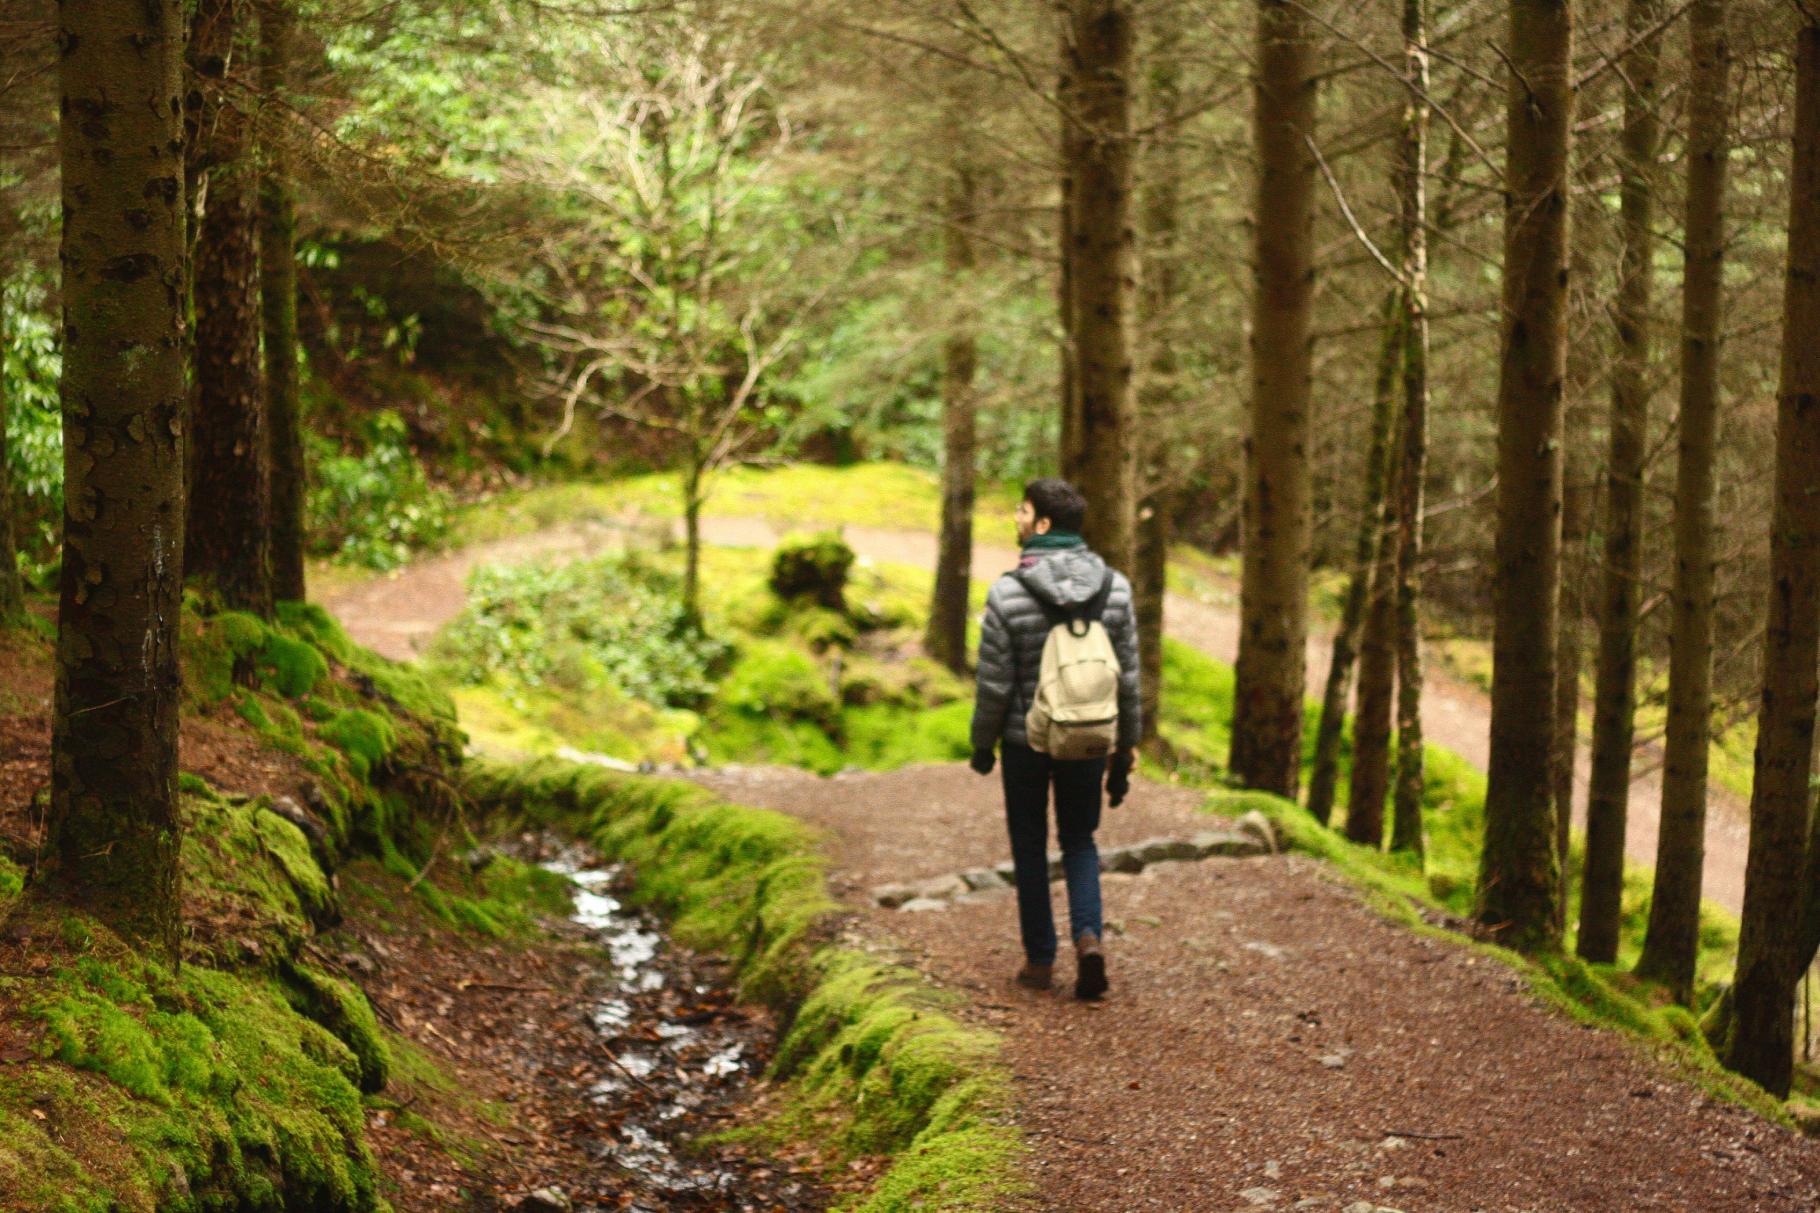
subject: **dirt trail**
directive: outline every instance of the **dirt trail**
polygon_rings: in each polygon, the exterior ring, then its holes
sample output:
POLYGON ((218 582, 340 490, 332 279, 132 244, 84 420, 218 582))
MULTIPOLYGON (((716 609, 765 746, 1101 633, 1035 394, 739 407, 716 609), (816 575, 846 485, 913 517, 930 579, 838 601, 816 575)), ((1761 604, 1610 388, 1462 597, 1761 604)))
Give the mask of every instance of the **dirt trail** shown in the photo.
MULTIPOLYGON (((1105 877, 1113 995, 1098 1006, 1021 990, 1008 981, 1019 959, 1013 898, 1001 890, 916 913, 878 908, 871 887, 994 864, 1006 855, 998 783, 953 765, 824 778, 780 767, 698 771, 696 779, 732 797, 792 813, 827 831, 835 885, 869 939, 964 996, 964 1012, 1001 1033, 1019 1093, 1016 1115, 1028 1135, 1035 1209, 1115 1213, 1156 1210, 1226 1213, 1247 1209, 1449 1213, 1792 1213, 1820 1208, 1820 1146, 1698 1092, 1616 1033, 1588 1030, 1537 1004, 1510 970, 1457 944, 1417 935, 1385 921, 1321 864, 1296 855, 1153 864, 1138 875, 1105 877)), ((576 527, 473 549, 330 603, 360 639, 403 657, 461 607, 461 580, 476 563, 595 551, 618 542, 612 527, 576 527)), ((1207 828, 1192 791, 1139 780, 1129 805, 1106 814, 1104 846, 1207 828)), ((1229 656, 1231 606, 1171 598, 1173 634, 1229 656)), ((869 559, 913 562, 933 555, 919 537, 853 528, 848 539, 869 559)), ((713 520, 710 543, 769 543, 771 527, 751 520, 713 520)), ((986 569, 1010 564, 1010 549, 982 549, 986 569)), ((1483 720, 1482 703, 1464 698, 1459 715, 1483 720)), ((1436 740, 1451 743, 1437 711, 1436 740)))
MULTIPOLYGON (((326 604, 360 642, 398 660, 411 657, 462 608, 466 575, 478 565, 546 558, 577 558, 624 546, 629 527, 598 521, 560 526, 528 535, 474 546, 423 561, 329 599, 326 604)), ((1482 772, 1488 764, 1489 698, 1476 687, 1452 677, 1431 663, 1424 687, 1424 729, 1429 741, 1456 752, 1482 772)), ((1706 843, 1705 896, 1735 912, 1741 910, 1748 843, 1748 805, 1716 787, 1710 793, 1706 843)), ((1170 635, 1228 663, 1236 657, 1238 637, 1236 589, 1203 599, 1172 592, 1166 601, 1166 627, 1170 635)), ((1656 756, 1644 753, 1632 783, 1626 847, 1632 861, 1653 868, 1658 835, 1661 786, 1656 756)), ((921 532, 849 526, 843 532, 858 554, 867 559, 934 568, 936 538, 921 532)), ((798 526, 754 517, 708 517, 703 520, 704 541, 714 545, 769 547, 798 526)), ((1331 638, 1322 631, 1308 640, 1307 693, 1319 698, 1331 658, 1331 638)), ((982 542, 973 553, 976 577, 1014 566, 1017 552, 1009 546, 982 542)), ((1583 747, 1577 775, 1576 818, 1584 823, 1587 765, 1583 747)))
MULTIPOLYGON (((781 768, 731 768, 695 776, 722 794, 792 813, 828 830, 838 884, 870 938, 965 996, 969 1014, 1002 1034, 1019 1092, 1018 1117, 1033 1147, 1030 1169, 1041 1209, 1114 1213, 1291 1209, 1511 1213, 1792 1213, 1820 1208, 1820 1146, 1684 1085, 1616 1033, 1587 1030, 1535 1003, 1509 969, 1456 944, 1416 935, 1386 922, 1318 863, 1298 856, 1154 864, 1139 875, 1104 878, 1113 996, 1098 1006, 1020 990, 1008 981, 1020 958, 1010 890, 919 913, 878 909, 865 892, 879 882, 941 875, 1005 856, 998 783, 952 765, 822 778, 781 768)), ((1207 828, 1186 790, 1140 781, 1128 806, 1106 813, 1102 846, 1207 828)))

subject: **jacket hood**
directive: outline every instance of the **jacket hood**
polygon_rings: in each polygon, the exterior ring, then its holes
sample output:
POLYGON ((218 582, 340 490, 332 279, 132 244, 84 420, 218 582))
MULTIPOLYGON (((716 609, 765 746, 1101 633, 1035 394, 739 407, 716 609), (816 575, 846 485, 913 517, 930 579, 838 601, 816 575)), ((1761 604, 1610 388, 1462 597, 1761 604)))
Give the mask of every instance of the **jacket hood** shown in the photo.
POLYGON ((1028 553, 1016 576, 1033 595, 1053 606, 1065 609, 1086 604, 1099 591, 1105 579, 1107 566, 1099 555, 1083 547, 1028 553))

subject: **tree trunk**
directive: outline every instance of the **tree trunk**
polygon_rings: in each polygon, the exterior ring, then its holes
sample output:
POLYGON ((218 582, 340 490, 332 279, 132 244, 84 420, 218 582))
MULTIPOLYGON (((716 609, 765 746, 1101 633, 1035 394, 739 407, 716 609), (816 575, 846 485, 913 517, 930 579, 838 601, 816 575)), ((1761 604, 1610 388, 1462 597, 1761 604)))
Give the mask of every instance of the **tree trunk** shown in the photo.
POLYGON ((1152 27, 1155 32, 1149 51, 1149 126, 1158 132, 1147 146, 1144 198, 1145 252, 1141 294, 1144 374, 1139 398, 1137 446, 1143 454, 1136 522, 1133 588, 1139 644, 1143 740, 1158 736, 1162 692, 1162 657, 1174 450, 1175 416, 1180 401, 1174 323, 1179 287, 1179 204, 1182 172, 1179 131, 1174 127, 1180 108, 1180 26, 1171 14, 1159 12, 1152 27))
POLYGON ((685 540, 685 568, 682 601, 683 620, 687 626, 696 627, 700 624, 700 595, 701 511, 704 497, 703 488, 704 469, 701 456, 693 451, 683 477, 685 540))
POLYGON ((176 0, 124 5, 93 0, 64 0, 60 7, 63 371, 65 497, 49 828, 58 863, 51 881, 59 893, 170 959, 178 957, 180 823, 177 793, 178 632, 182 578, 183 494, 181 440, 185 404, 182 292, 184 247, 182 131, 179 110, 184 33, 176 0))
POLYGON ((1311 388, 1311 323, 1314 274, 1312 224, 1315 165, 1309 141, 1315 130, 1316 91, 1311 21, 1304 8, 1287 0, 1259 0, 1254 130, 1259 166, 1256 184, 1251 402, 1245 489, 1240 633, 1230 758, 1230 773, 1242 785, 1294 798, 1300 774, 1311 515, 1308 443, 1311 388))
POLYGON ((1317 731, 1306 803, 1307 810, 1324 825, 1330 822, 1337 782, 1338 762, 1358 646, 1384 526, 1384 510, 1396 420, 1395 389, 1399 359, 1404 350, 1400 292, 1388 292, 1384 306, 1383 333, 1375 383, 1371 433, 1366 460, 1366 482, 1354 547, 1352 569, 1332 650, 1317 731))
MULTIPOLYGON (((0 628, 19 620, 23 612, 23 588, 18 569, 6 431, 8 415, 7 382, 0 366, 0 628)), ((7 346, 8 336, 5 288, 11 270, 4 251, 9 246, 11 227, 8 201, 0 199, 0 361, 7 346)))
POLYGON ((1395 511, 1398 549, 1396 572, 1397 730, 1392 849, 1423 855, 1422 806, 1425 780, 1421 709, 1423 678, 1420 617, 1421 571, 1428 423, 1427 210, 1426 201, 1428 110, 1427 0, 1404 0, 1403 27, 1406 69, 1411 95, 1405 100, 1400 167, 1400 221, 1405 282, 1403 340, 1403 412, 1395 511))
POLYGON ((1658 152, 1660 35, 1651 33, 1662 17, 1660 0, 1628 0, 1626 23, 1629 47, 1620 75, 1628 86, 1619 159, 1622 245, 1615 309, 1617 348, 1614 359, 1604 535, 1604 577, 1601 597, 1584 883, 1577 948, 1583 959, 1605 963, 1616 960, 1635 707, 1635 650, 1642 523, 1641 501, 1650 392, 1650 311, 1653 282, 1653 180, 1658 152))
POLYGON ((1720 343, 1725 287, 1725 161, 1731 152, 1731 43, 1725 34, 1725 0, 1695 0, 1687 20, 1691 45, 1687 110, 1687 247, 1682 304, 1682 397, 1674 487, 1674 617, 1669 640, 1669 721, 1662 762, 1662 832, 1656 836, 1656 881, 1649 903, 1649 925, 1636 971, 1667 986, 1679 1003, 1693 1003, 1694 961, 1700 952, 1700 880, 1705 864, 1705 806, 1707 802, 1707 754, 1713 732, 1713 452, 1720 402, 1720 343))
POLYGON ((1387 501, 1380 512, 1380 533, 1359 657, 1357 696, 1353 722, 1353 748, 1346 831, 1349 840, 1374 847, 1382 846, 1385 801, 1389 783, 1390 734, 1395 692, 1396 660, 1396 538, 1387 501))
MULTIPOLYGON (((189 577, 210 579, 225 606, 270 617, 272 606, 270 555, 270 468, 259 348, 261 312, 255 217, 257 177, 248 149, 246 116, 225 102, 216 108, 209 130, 207 200, 197 236, 194 260, 194 404, 185 567, 189 577)), ((251 8, 231 0, 204 0, 196 20, 226 23, 235 41, 243 43, 251 8)))
POLYGON ((1511 0, 1508 45, 1512 70, 1509 88, 1499 412, 1494 663, 1485 839, 1478 884, 1478 918, 1505 944, 1529 951, 1559 946, 1554 904, 1560 875, 1554 848, 1554 811, 1550 784, 1561 512, 1560 438, 1566 339, 1564 308, 1567 276, 1568 166, 1573 98, 1571 0, 1511 0))
POLYGON ((1714 577, 1713 463, 1718 410, 1725 240, 1724 211, 1729 144, 1730 58, 1724 0, 1696 0, 1691 8, 1684 291, 1682 303, 1681 378, 1674 533, 1675 556, 1667 725, 1657 857, 1647 930, 1638 973, 1664 983, 1680 1003, 1691 1005, 1697 956, 1710 738, 1714 577))
POLYGON ((977 360, 970 278, 975 262, 970 226, 975 222, 975 178, 971 166, 963 161, 952 167, 945 190, 944 268, 953 314, 943 349, 943 397, 944 441, 942 514, 935 582, 926 645, 931 657, 963 676, 967 671, 966 639, 972 552, 972 525, 975 495, 975 415, 974 380, 977 360))
MULTIPOLYGON (((290 150, 274 107, 263 123, 262 160, 258 216, 258 249, 264 344, 264 364, 270 463, 270 529, 272 590, 276 599, 305 600, 305 502, 307 487, 297 375, 298 359, 295 246, 295 197, 290 150)), ((288 82, 293 16, 289 0, 266 0, 260 6, 260 62, 267 96, 282 95, 288 82)))
POLYGON ((1806 17, 1797 35, 1793 163, 1778 414, 1774 512, 1770 535, 1771 576, 1745 890, 1735 986, 1736 1026, 1724 1063, 1782 1098, 1789 1092, 1792 1067, 1794 993, 1804 959, 1790 907, 1800 905, 1812 794, 1810 785, 1820 648, 1820 492, 1814 492, 1814 469, 1820 466, 1820 345, 1812 337, 1820 328, 1820 18, 1806 17))
POLYGON ((1061 25, 1058 87, 1059 135, 1059 171, 1057 307, 1060 331, 1058 475, 1077 484, 1081 475, 1082 445, 1074 284, 1076 251, 1075 210, 1078 186, 1076 178, 1081 148, 1072 14, 1064 13, 1061 25))
MULTIPOLYGON (((1566 410, 1571 419, 1563 425, 1572 454, 1564 458, 1561 569, 1557 606, 1557 661, 1554 686, 1550 791, 1553 804, 1554 851, 1561 875, 1556 895, 1555 920, 1565 931, 1571 876, 1569 860, 1578 753, 1578 713, 1581 700, 1581 676, 1588 573, 1591 560, 1588 548, 1593 508, 1589 461, 1577 436, 1585 432, 1588 410, 1579 406, 1566 410)), ((1588 383, 1590 378, 1569 372, 1576 387, 1588 383)))
POLYGON ((1075 168, 1073 289, 1080 428, 1079 486, 1088 504, 1083 537, 1112 567, 1129 573, 1133 567, 1135 507, 1132 360, 1132 314, 1136 283, 1135 235, 1131 213, 1132 172, 1131 103, 1134 32, 1130 0, 1073 0, 1074 88, 1080 122, 1075 168))

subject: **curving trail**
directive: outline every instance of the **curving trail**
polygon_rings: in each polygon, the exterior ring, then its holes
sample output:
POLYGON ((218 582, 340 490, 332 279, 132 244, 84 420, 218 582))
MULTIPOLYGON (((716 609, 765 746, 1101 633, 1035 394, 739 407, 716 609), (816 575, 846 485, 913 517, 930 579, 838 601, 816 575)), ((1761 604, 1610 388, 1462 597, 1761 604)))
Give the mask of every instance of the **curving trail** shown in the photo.
MULTIPOLYGON (((956 1012, 995 1031, 1015 1080, 1015 1116, 1031 1149, 1023 1165, 1034 1195, 1015 1209, 1101 1213, 1325 1210, 1329 1213, 1799 1213, 1820 1208, 1820 1145, 1703 1094, 1618 1034, 1588 1030, 1536 1002, 1513 971, 1447 938, 1427 937, 1390 922, 1322 864, 1297 855, 1152 864, 1138 874, 1104 878, 1113 994, 1099 1005, 1020 989, 1008 980, 1020 959, 1010 890, 994 888, 916 912, 880 908, 868 893, 875 885, 941 876, 1002 860, 1005 848, 998 784, 956 765, 823 777, 785 767, 730 767, 689 774, 730 798, 787 812, 825 830, 833 889, 849 906, 856 935, 962 996, 956 1012)), ((465 574, 482 562, 569 558, 622 546, 630 528, 602 523, 565 527, 440 557, 330 601, 358 640, 404 658, 460 609, 465 574)), ((1210 825, 1191 789, 1137 780, 1130 803, 1104 816, 1104 845, 1191 834, 1210 825)), ((1482 761, 1484 698, 1439 678, 1430 689, 1433 737, 1482 761)), ((1235 638, 1233 605, 1170 597, 1171 634, 1229 658, 1235 638)), ((849 542, 873 561, 931 562, 933 542, 904 532, 850 528, 849 542)), ((755 519, 710 520, 705 537, 715 544, 771 544, 774 529, 755 519)), ((1011 549, 986 546, 978 555, 983 569, 1009 566, 1011 549)), ((1314 643, 1310 665, 1324 673, 1325 644, 1314 643)))
MULTIPOLYGON (((546 559, 573 559, 618 549, 664 525, 640 518, 622 523, 596 521, 563 525, 526 535, 477 545, 421 561, 330 598, 324 605, 336 613, 357 640, 392 658, 409 658, 462 609, 466 575, 479 565, 546 559)), ((1424 728, 1428 741, 1456 752, 1482 772, 1488 763, 1490 706, 1486 693, 1430 665, 1424 688, 1424 728)), ((1735 913, 1741 909, 1748 844, 1748 805, 1716 786, 1709 793, 1705 870, 1705 896, 1735 913)), ((1238 645, 1237 593, 1235 588, 1205 599, 1172 592, 1165 603, 1168 634, 1228 663, 1235 659, 1238 645)), ((1625 849, 1634 863, 1654 867, 1661 791, 1658 751, 1640 752, 1632 785, 1625 849)), ((934 568, 936 537, 922 532, 870 527, 846 527, 843 533, 858 554, 871 560, 934 568)), ((769 547, 800 525, 742 516, 704 517, 703 540, 712 545, 769 547)), ((1307 671, 1308 695, 1319 699, 1331 656, 1330 637, 1323 632, 1309 637, 1307 671)), ((1014 548, 989 542, 976 544, 973 573, 978 578, 1015 565, 1014 548)), ((1576 771, 1576 818, 1584 823, 1587 765, 1583 746, 1576 771)))

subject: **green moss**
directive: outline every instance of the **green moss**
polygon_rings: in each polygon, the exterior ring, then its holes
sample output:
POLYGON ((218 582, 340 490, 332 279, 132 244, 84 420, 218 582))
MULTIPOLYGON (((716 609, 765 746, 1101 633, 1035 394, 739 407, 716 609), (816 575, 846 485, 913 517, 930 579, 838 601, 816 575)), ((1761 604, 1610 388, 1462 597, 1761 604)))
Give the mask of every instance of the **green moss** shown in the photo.
POLYGON ((182 850, 187 893, 195 904, 192 914, 192 945, 221 959, 289 954, 309 935, 312 925, 333 921, 339 914, 337 898, 305 835, 296 825, 270 811, 261 801, 230 803, 214 796, 184 797, 185 827, 182 850))
POLYGON ((844 593, 848 574, 855 561, 855 552, 838 533, 825 532, 820 534, 790 536, 781 541, 773 552, 770 578, 770 587, 782 599, 808 599, 826 610, 845 615, 844 593))
POLYGON ((358 1211, 378 1210, 374 1160, 363 1139, 364 1117, 358 1093, 348 1078, 355 1060, 338 1041, 295 1013, 270 983, 191 964, 178 974, 140 958, 97 927, 95 951, 58 966, 45 977, 11 980, 10 1000, 38 1030, 40 1060, 11 1068, 0 1083, 0 1190, 56 1195, 21 1207, 72 1209, 192 1210, 301 1208, 358 1211))
POLYGON ((288 601, 277 603, 276 616, 279 622, 294 634, 304 639, 334 659, 345 664, 353 659, 356 647, 340 625, 326 609, 314 603, 288 601))
POLYGON ((0 921, 4 919, 14 903, 21 895, 25 887, 25 869, 3 854, 0 854, 0 921))
POLYGON ((373 769, 389 757, 397 743, 396 729, 388 718, 370 710, 350 708, 341 711, 319 727, 318 736, 344 754, 357 775, 363 780, 371 777, 373 769))
POLYGON ((328 673, 328 664, 322 653, 311 643, 273 631, 258 655, 261 678, 286 697, 297 698, 310 694, 328 673))
POLYGON ((386 1086, 391 1067, 391 1052, 381 1032, 372 1007, 363 992, 350 983, 308 965, 292 964, 285 971, 287 997, 297 1010, 328 1031, 349 1049, 357 1063, 357 1084, 362 1092, 377 1092, 386 1086))

